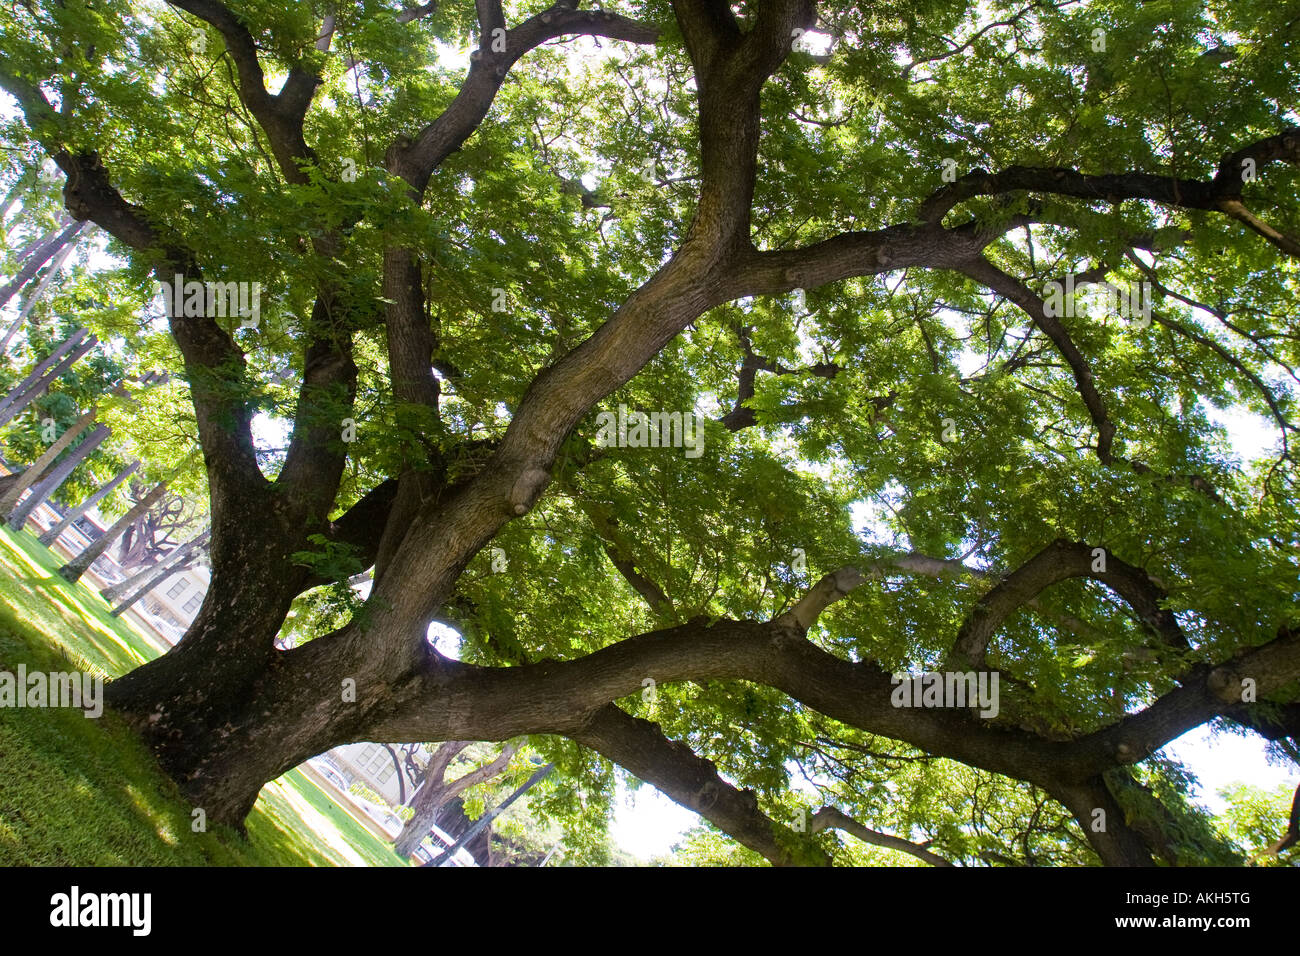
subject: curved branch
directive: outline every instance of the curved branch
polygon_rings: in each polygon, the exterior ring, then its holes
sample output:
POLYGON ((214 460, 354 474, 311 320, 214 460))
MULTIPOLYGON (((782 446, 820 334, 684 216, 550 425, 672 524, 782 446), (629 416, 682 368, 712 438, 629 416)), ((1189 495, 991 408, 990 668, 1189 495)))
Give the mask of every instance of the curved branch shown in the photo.
POLYGON ((1246 689, 1251 688, 1256 698, 1262 700, 1283 690, 1300 678, 1300 628, 1294 631, 1284 625, 1273 639, 1259 646, 1245 649, 1216 666, 1199 665, 1182 677, 1177 687, 1161 696, 1140 712, 1127 716, 1115 723, 1075 741, 1081 759, 1087 765, 1100 769, 1112 763, 1134 763, 1142 760, 1179 736, 1219 715, 1239 715, 1246 689))
POLYGON ((989 640, 1013 611, 1029 602, 1049 586, 1070 578, 1083 577, 1099 581, 1119 594, 1130 606, 1145 625, 1168 646, 1185 650, 1190 646, 1173 614, 1160 606, 1168 595, 1141 569, 1128 564, 1107 551, 1081 543, 1057 540, 1039 552, 1006 577, 981 598, 962 623, 951 651, 948 668, 962 670, 968 666, 978 670, 986 667, 986 651, 989 640), (1104 570, 1093 570, 1100 563, 1104 570))
POLYGON ((1043 299, 1022 282, 999 269, 981 255, 963 265, 959 270, 972 279, 1017 305, 1054 344, 1071 369, 1079 393, 1098 432, 1096 454, 1103 464, 1113 464, 1112 445, 1116 429, 1108 414, 1103 400, 1095 385, 1092 370, 1060 320, 1049 312, 1043 299))
POLYGON ((869 844, 903 852, 913 856, 936 867, 953 867, 951 862, 921 846, 910 842, 900 837, 870 829, 832 806, 823 806, 811 819, 811 830, 815 833, 828 828, 842 830, 869 844))
POLYGON ((1240 199, 1244 181, 1243 170, 1245 161, 1251 159, 1261 166, 1276 161, 1300 164, 1300 128, 1288 127, 1277 134, 1257 141, 1223 157, 1212 180, 1179 179, 1172 176, 1137 172, 1099 175, 1083 174, 1071 168, 1012 166, 998 173, 976 170, 941 188, 921 203, 917 217, 920 222, 936 223, 960 203, 971 198, 1019 191, 1038 192, 1109 203, 1135 199, 1151 201, 1180 208, 1224 211, 1233 214, 1223 205, 1240 199))
POLYGON ((605 542, 604 549, 611 562, 628 583, 645 601, 652 612, 662 618, 671 618, 674 608, 672 601, 657 583, 642 573, 624 535, 619 531, 617 519, 610 515, 607 510, 590 498, 572 490, 571 495, 574 502, 590 519, 596 532, 605 542))
POLYGON ((412 139, 398 141, 388 150, 387 167, 410 185, 415 196, 422 195, 433 172, 444 159, 459 148, 481 123, 510 67, 529 51, 547 41, 568 35, 587 35, 647 44, 657 43, 660 33, 657 27, 604 11, 582 11, 574 9, 571 3, 559 2, 515 27, 505 30, 499 3, 494 5, 479 2, 480 48, 471 56, 471 67, 464 83, 452 103, 412 139), (493 29, 501 29, 505 32, 493 35, 493 29))
POLYGON ((505 771, 513 757, 518 751, 520 745, 516 742, 508 742, 498 755, 487 763, 449 782, 443 782, 443 801, 448 800, 477 784, 493 778, 505 771))
MULTIPOLYGON (((1289 454, 1289 432, 1299 430, 1287 420, 1273 391, 1262 379, 1226 348, 1211 338, 1172 319, 1164 317, 1153 311, 1152 318, 1157 322, 1212 351, 1250 381, 1261 394, 1279 427, 1284 454, 1289 454)), ((1172 296, 1172 291, 1159 282, 1156 272, 1130 250, 1125 257, 1144 274, 1153 287, 1164 294, 1172 296)))
POLYGON ((266 133, 281 172, 290 183, 305 184, 311 180, 299 164, 304 160, 315 162, 315 152, 306 144, 303 133, 305 115, 322 78, 298 64, 291 65, 288 76, 279 93, 271 95, 266 88, 264 71, 258 58, 256 43, 250 31, 234 12, 218 0, 168 0, 169 4, 202 19, 220 32, 238 72, 240 98, 266 133))

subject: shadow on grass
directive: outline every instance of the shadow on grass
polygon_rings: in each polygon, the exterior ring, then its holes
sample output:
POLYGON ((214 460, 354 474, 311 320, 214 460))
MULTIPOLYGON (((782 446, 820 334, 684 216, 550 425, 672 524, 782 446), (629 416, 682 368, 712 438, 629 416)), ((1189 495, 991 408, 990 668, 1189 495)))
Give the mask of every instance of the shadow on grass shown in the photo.
MULTIPOLYGON (((90 720, 75 708, 0 708, 0 865, 107 866, 202 866, 206 865, 333 866, 356 863, 336 847, 343 842, 367 865, 403 866, 408 864, 324 796, 307 778, 293 770, 265 788, 246 822, 247 838, 225 826, 194 833, 192 810, 169 778, 161 772, 144 743, 120 717, 109 712, 90 720), (328 825, 314 829, 306 824, 288 797, 295 797, 318 812, 328 825)), ((0 531, 0 670, 84 671, 110 677, 121 675, 158 654, 123 622, 108 617, 102 600, 80 585, 70 585, 57 575, 58 560, 28 534, 0 531)))
POLYGON ((103 600, 81 584, 70 584, 57 574, 59 563, 56 556, 25 531, 15 533, 0 525, 0 542, 8 546, 0 548, 0 597, 20 627, 35 630, 56 640, 112 676, 119 676, 157 656, 157 650, 125 623, 111 617, 103 600))

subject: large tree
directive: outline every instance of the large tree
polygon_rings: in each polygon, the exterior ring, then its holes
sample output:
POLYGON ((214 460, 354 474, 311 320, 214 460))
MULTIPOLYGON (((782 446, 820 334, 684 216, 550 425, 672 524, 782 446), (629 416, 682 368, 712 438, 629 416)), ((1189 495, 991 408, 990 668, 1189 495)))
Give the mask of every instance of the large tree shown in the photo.
POLYGON ((164 10, 123 0, 66 0, 0 12, 0 83, 17 107, 9 139, 62 169, 67 212, 103 229, 126 264, 102 280, 143 311, 169 282, 260 282, 258 322, 167 299, 168 342, 156 323, 90 322, 188 383, 191 432, 203 450, 211 517, 211 589, 182 643, 107 688, 187 796, 217 821, 239 824, 267 780, 343 741, 497 740, 540 734, 578 796, 610 789, 609 760, 669 795, 772 863, 824 863, 861 837, 934 859, 1223 862, 1235 858, 1185 801, 1186 779, 1156 751, 1211 720, 1280 740, 1300 733, 1300 615, 1296 615, 1295 308, 1300 200, 1295 3, 1067 2, 621 0, 587 11, 574 2, 173 2, 164 10), (275 642, 296 597, 371 567, 374 589, 340 626, 288 650, 275 642), (606 447, 597 414, 619 408, 704 415, 703 448, 606 447), (893 672, 997 672, 997 716, 969 707, 898 707, 893 672), (1259 461, 1236 461, 1214 409, 1267 416, 1279 444, 1259 461), (968 848, 973 826, 949 818, 967 800, 982 813, 1016 810, 1012 842, 968 848), (1086 304, 1051 289, 1104 282, 1150 293, 1086 304), (463 634, 458 660, 435 649, 427 634, 436 620, 463 634), (800 765, 822 796, 790 788, 800 765), (274 422, 286 422, 286 447, 266 447, 274 422))

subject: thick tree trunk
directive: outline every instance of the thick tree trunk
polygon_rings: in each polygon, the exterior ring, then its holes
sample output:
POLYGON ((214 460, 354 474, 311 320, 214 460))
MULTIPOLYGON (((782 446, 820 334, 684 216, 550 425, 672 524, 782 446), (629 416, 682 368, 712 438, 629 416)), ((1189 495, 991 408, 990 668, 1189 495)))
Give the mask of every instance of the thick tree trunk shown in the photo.
POLYGON ((140 462, 136 459, 108 482, 103 485, 93 494, 78 505, 68 510, 57 524, 40 536, 39 541, 48 547, 53 545, 60 535, 76 520, 97 504, 140 468, 140 462))
POLYGON ((129 511, 112 526, 97 540, 93 542, 75 558, 59 569, 60 575, 70 582, 75 583, 133 521, 150 508, 154 506, 166 491, 166 481, 157 485, 129 511))
POLYGON ((15 509, 23 492, 36 483, 57 458, 94 420, 98 410, 92 408, 81 416, 74 424, 64 431, 30 467, 24 471, 19 479, 0 496, 0 515, 8 515, 15 509))
MULTIPOLYGON (((452 590, 466 563, 511 517, 526 513, 542 494, 563 438, 590 407, 590 398, 574 381, 599 376, 604 390, 630 378, 692 318, 722 295, 700 277, 711 272, 711 253, 694 240, 627 302, 601 333, 551 368, 529 390, 505 438, 476 479, 450 494, 430 496, 412 516, 394 514, 387 522, 386 543, 401 541, 379 564, 366 628, 352 625, 287 652, 273 646, 296 588, 285 572, 305 537, 302 521, 286 526, 289 502, 262 507, 260 485, 231 472, 211 475, 222 458, 209 450, 210 487, 213 491, 213 582, 200 613, 185 638, 168 653, 106 687, 106 701, 133 722, 187 798, 207 811, 208 818, 238 827, 265 783, 314 755, 343 743, 365 740, 440 739, 436 737, 392 735, 391 715, 423 709, 422 687, 442 665, 427 643, 427 623, 452 590), (625 349, 621 340, 634 334, 649 338, 625 349)), ((524 733, 564 732, 578 716, 557 709, 535 715, 540 723, 518 729, 504 721, 505 738, 524 733)), ((228 430, 210 440, 226 441, 228 430)))
POLYGON ((27 499, 16 505, 8 518, 8 523, 11 529, 16 530, 22 529, 31 513, 58 490, 80 463, 94 451, 112 432, 108 426, 100 424, 96 428, 44 477, 33 487, 27 499))
POLYGON ((205 809, 210 820, 239 827, 264 784, 309 758, 337 745, 363 739, 367 716, 383 706, 382 692, 359 665, 346 662, 336 643, 321 644, 327 654, 313 649, 314 641, 293 652, 278 651, 274 644, 291 604, 308 579, 309 569, 295 565, 291 555, 311 547, 306 538, 320 526, 305 522, 270 485, 228 497, 215 496, 210 545, 210 584, 202 606, 183 639, 164 655, 111 683, 105 690, 108 703, 137 727, 165 771, 176 780, 188 799, 205 809))
POLYGON ((193 805, 204 809, 209 820, 240 828, 265 783, 318 754, 339 745, 364 739, 374 714, 384 712, 401 694, 389 696, 383 687, 370 681, 334 646, 325 653, 312 654, 314 641, 295 651, 295 666, 286 666, 285 654, 272 646, 291 599, 269 604, 264 579, 236 589, 212 589, 185 638, 166 654, 105 687, 106 702, 130 721, 148 742, 157 760, 193 805), (256 591, 260 603, 240 601, 256 591))

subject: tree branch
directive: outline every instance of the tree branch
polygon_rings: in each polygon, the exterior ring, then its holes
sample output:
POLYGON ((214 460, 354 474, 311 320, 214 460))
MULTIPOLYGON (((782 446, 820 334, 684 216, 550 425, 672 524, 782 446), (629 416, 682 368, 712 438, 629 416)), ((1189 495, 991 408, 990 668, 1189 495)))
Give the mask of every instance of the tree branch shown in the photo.
POLYGON ((964 670, 968 666, 977 670, 985 668, 987 643, 1009 615, 1050 586, 1070 578, 1083 577, 1099 581, 1120 595, 1148 628, 1168 646, 1185 650, 1190 647, 1173 614, 1160 606, 1168 595, 1144 572, 1103 549, 1096 549, 1086 544, 1057 540, 1039 552, 1006 577, 981 598, 962 623, 950 654, 948 669, 964 670), (1093 570, 1099 562, 1105 570, 1093 570))
POLYGON ((422 195, 433 172, 442 161, 461 146, 481 123, 510 67, 529 51, 547 41, 568 35, 599 36, 636 43, 653 44, 659 40, 659 28, 604 11, 579 11, 570 2, 558 2, 513 28, 505 29, 500 4, 479 0, 480 48, 472 55, 470 70, 457 96, 445 110, 410 140, 399 140, 389 148, 386 162, 390 171, 406 180, 415 196, 422 195), (495 29, 501 29, 505 32, 493 35, 495 29))
POLYGON ((976 170, 939 189, 921 204, 917 217, 920 222, 938 222, 961 202, 971 198, 1019 191, 1038 192, 1111 203, 1134 199, 1151 201, 1187 209, 1222 210, 1223 201, 1238 199, 1242 193, 1244 161, 1253 158, 1260 166, 1275 161, 1300 162, 1300 128, 1288 127, 1276 135, 1260 140, 1224 157, 1212 180, 1179 179, 1168 175, 1128 172, 1117 174, 1087 175, 1070 168, 1012 166, 999 173, 976 170))
POLYGON ((1018 306, 1053 343, 1069 366, 1074 376, 1076 387, 1098 432, 1096 452, 1100 462, 1108 465, 1113 463, 1112 445, 1116 429, 1107 412, 1104 401, 1095 385, 1092 370, 1060 320, 1048 312, 1044 300, 1023 283, 1002 271, 981 256, 964 265, 960 271, 1018 306))
POLYGON ((869 844, 903 852, 936 867, 953 867, 951 862, 921 846, 910 842, 900 837, 873 830, 860 823, 833 806, 823 806, 811 819, 811 831, 815 833, 825 829, 838 829, 848 833, 869 844))
POLYGON ((281 173, 291 183, 306 184, 311 180, 300 164, 303 160, 315 162, 315 152, 306 144, 303 134, 305 116, 322 78, 298 64, 290 65, 288 76, 279 93, 272 95, 266 89, 264 72, 258 57, 256 43, 250 31, 234 12, 218 0, 167 0, 170 5, 186 11, 210 24, 222 34, 238 74, 240 99, 266 133, 281 173))
POLYGON ((695 754, 688 746, 669 740, 655 723, 630 716, 612 704, 597 709, 582 725, 565 733, 571 739, 598 752, 656 788, 681 805, 700 814, 742 844, 764 856, 775 865, 829 865, 829 859, 809 843, 800 847, 800 839, 792 830, 772 820, 761 811, 754 791, 739 790, 722 778, 712 762, 695 754))

